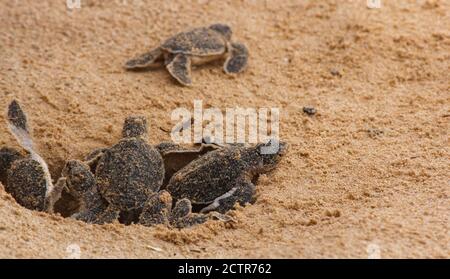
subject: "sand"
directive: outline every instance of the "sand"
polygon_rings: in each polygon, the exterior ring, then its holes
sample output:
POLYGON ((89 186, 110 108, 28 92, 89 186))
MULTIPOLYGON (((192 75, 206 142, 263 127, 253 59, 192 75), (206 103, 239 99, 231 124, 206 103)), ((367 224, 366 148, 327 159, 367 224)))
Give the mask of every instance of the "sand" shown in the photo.
MULTIPOLYGON (((171 139, 166 131, 172 129, 171 110, 180 107, 192 108, 194 99, 202 100, 205 107, 279 107, 281 112, 281 138, 290 144, 290 152, 274 172, 260 177, 257 187, 257 203, 232 212, 238 223, 229 226, 214 222, 184 230, 116 224, 98 226, 24 209, 0 187, 0 258, 7 258, 289 258, 450 258, 450 252, 450 174, 449 126, 450 116, 450 29, 450 1, 382 1, 381 9, 368 9, 365 1, 192 1, 105 1, 82 0, 82 8, 68 11, 64 1, 22 1, 0 1, 0 108, 16 97, 28 112, 37 146, 49 165, 52 176, 57 178, 65 160, 71 158, 79 159, 94 148, 113 145, 120 137, 122 121, 128 114, 144 114, 150 121, 150 143, 171 139), (125 61, 155 45, 172 34, 190 27, 206 25, 223 21, 233 26, 235 39, 246 43, 251 52, 250 65, 246 72, 235 77, 225 76, 219 62, 193 70, 194 87, 189 88, 178 86, 164 69, 136 73, 123 71, 122 65, 125 61), (318 111, 315 116, 308 116, 301 110, 305 106, 314 106, 318 111)), ((7 130, 3 113, 0 120, 0 145, 19 147, 7 130)))

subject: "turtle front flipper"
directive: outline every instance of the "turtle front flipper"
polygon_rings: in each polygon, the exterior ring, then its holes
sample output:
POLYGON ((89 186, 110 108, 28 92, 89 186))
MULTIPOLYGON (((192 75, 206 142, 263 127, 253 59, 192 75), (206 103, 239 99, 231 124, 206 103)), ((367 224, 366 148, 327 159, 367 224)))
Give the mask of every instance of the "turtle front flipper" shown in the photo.
POLYGON ((163 52, 160 47, 153 49, 150 51, 130 60, 125 63, 125 68, 129 70, 133 69, 144 68, 152 66, 161 66, 162 64, 163 63, 159 63, 163 55, 163 52))
POLYGON ((166 191, 161 191, 161 192, 153 194, 148 200, 139 218, 139 224, 146 226, 151 226, 161 224, 168 224, 169 222, 170 214, 172 206, 172 198, 170 194, 166 191))
POLYGON ((108 148, 97 148, 90 152, 84 159, 84 163, 88 165, 89 166, 92 173, 95 173, 96 168, 99 161, 103 155, 106 150, 108 150, 108 148))
POLYGON ((170 221, 171 225, 176 228, 184 228, 203 223, 208 220, 208 216, 203 214, 192 213, 192 207, 191 202, 185 198, 178 201, 173 209, 170 221))
POLYGON ((62 177, 58 179, 58 180, 54 186, 54 188, 52 192, 51 191, 47 197, 46 195, 45 206, 45 211, 49 213, 54 213, 54 208, 57 201, 61 198, 63 190, 67 187, 67 185, 66 178, 62 177))
POLYGON ((224 71, 228 74, 236 74, 242 72, 245 68, 247 66, 249 53, 248 54, 248 50, 244 44, 238 43, 231 43, 229 46, 229 53, 224 65, 224 71))
POLYGON ((255 190, 255 186, 248 177, 244 176, 236 180, 235 186, 231 190, 219 197, 215 199, 213 203, 204 208, 199 212, 203 213, 207 213, 211 211, 216 211, 220 213, 225 213, 230 210, 233 209, 235 204, 238 203, 242 206, 253 201, 256 189, 255 190))
POLYGON ((166 60, 166 67, 170 74, 179 82, 184 86, 188 86, 192 85, 191 72, 191 61, 190 57, 184 54, 176 54, 170 62, 166 60))

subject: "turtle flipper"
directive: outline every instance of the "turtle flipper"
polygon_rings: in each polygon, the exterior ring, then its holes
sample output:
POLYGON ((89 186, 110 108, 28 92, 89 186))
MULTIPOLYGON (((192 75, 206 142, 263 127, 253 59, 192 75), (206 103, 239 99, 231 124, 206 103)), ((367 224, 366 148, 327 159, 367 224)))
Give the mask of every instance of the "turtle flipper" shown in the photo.
POLYGON ((172 198, 170 194, 166 191, 161 191, 161 192, 153 194, 148 200, 139 218, 139 223, 146 226, 151 226, 161 224, 168 224, 172 205, 172 198))
POLYGON ((243 206, 245 204, 253 201, 255 193, 255 185, 248 178, 244 176, 237 180, 235 186, 231 190, 219 197, 214 200, 214 202, 209 205, 201 210, 201 213, 207 213, 211 211, 216 211, 221 213, 225 213, 229 210, 233 209, 236 202, 243 206))
POLYGON ((46 201, 45 205, 46 207, 45 211, 49 213, 54 213, 54 207, 56 202, 61 198, 62 192, 67 186, 65 178, 61 177, 61 179, 60 177, 54 186, 54 187, 53 191, 49 193, 50 194, 46 197, 46 201))
POLYGON ((178 219, 173 225, 177 228, 185 228, 204 223, 208 220, 208 215, 201 214, 195 213, 191 213, 190 215, 185 217, 185 218, 178 219))
POLYGON ((203 214, 192 213, 192 207, 191 202, 185 198, 178 201, 173 209, 170 222, 173 227, 180 228, 190 227, 191 226, 204 223, 208 220, 208 216, 203 214))
POLYGON ((45 180, 46 198, 53 195, 54 187, 47 164, 43 158, 38 154, 34 147, 33 139, 31 137, 26 114, 22 109, 18 101, 14 100, 8 106, 7 114, 7 118, 8 126, 11 132, 22 147, 30 153, 31 157, 34 161, 38 162, 42 168, 43 176, 45 180))
POLYGON ((234 74, 239 73, 243 71, 247 65, 248 61, 248 50, 244 44, 238 43, 231 43, 229 47, 229 53, 224 65, 224 71, 228 74, 234 74))
POLYGON ((188 86, 192 85, 191 72, 191 59, 186 55, 182 54, 178 54, 173 57, 173 58, 166 66, 170 74, 179 82, 184 86, 188 86))
POLYGON ((106 150, 108 150, 108 148, 96 148, 84 158, 84 163, 88 165, 89 166, 92 173, 95 173, 96 168, 99 161, 103 155, 106 150))
POLYGON ((125 63, 125 68, 129 70, 133 69, 150 67, 151 66, 161 65, 163 64, 157 62, 163 56, 163 52, 160 47, 153 49, 150 51, 130 60, 125 63))
POLYGON ((30 134, 28 124, 27 117, 25 113, 22 109, 19 103, 15 99, 8 105, 7 118, 8 126, 18 142, 24 149, 31 153, 34 153, 33 141, 30 134))

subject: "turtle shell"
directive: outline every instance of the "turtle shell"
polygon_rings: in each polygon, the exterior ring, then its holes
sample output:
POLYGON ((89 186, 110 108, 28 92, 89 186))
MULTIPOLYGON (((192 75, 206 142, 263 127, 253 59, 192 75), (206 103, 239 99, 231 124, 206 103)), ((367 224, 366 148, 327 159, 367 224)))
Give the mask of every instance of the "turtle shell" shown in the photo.
POLYGON ((212 151, 204 155, 193 161, 173 175, 166 188, 176 200, 186 198, 195 204, 207 204, 212 202, 218 197, 228 192, 235 186, 235 182, 245 171, 250 169, 252 162, 251 157, 254 155, 244 148, 240 148, 234 147, 232 148, 225 148, 212 151))
POLYGON ((197 56, 208 56, 219 55, 225 53, 226 49, 226 42, 222 35, 215 31, 211 29, 207 28, 197 28, 187 32, 178 33, 164 42, 161 46, 161 48, 171 53, 182 53, 197 56))
POLYGON ((99 161, 96 170, 96 182, 99 190, 104 198, 113 206, 121 210, 130 210, 143 207, 146 201, 151 194, 158 191, 162 184, 164 177, 164 167, 162 158, 159 152, 154 148, 147 144, 144 140, 137 138, 128 138, 121 141, 106 151, 99 161))
POLYGON ((40 163, 32 159, 28 158, 15 161, 12 165, 8 172, 7 182, 5 190, 11 194, 15 198, 18 203, 28 209, 41 211, 45 211, 45 205, 47 186, 45 178, 45 172, 40 163))

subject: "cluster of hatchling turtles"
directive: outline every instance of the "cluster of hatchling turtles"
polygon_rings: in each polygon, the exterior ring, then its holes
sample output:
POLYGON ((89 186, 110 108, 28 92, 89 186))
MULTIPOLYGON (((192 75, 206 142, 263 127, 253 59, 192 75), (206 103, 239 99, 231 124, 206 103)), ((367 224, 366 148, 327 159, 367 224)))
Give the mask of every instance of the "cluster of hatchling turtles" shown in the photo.
MULTIPOLYGON (((15 149, 4 147, 0 149, 0 181, 19 204, 29 209, 54 213, 69 200, 77 204, 68 216, 88 223, 103 224, 120 220, 124 223, 137 223, 148 226, 162 224, 172 227, 181 228, 199 224, 211 219, 230 221, 228 213, 237 204, 243 205, 253 202, 255 195, 255 186, 253 182, 258 175, 269 171, 277 165, 286 150, 286 143, 277 142, 278 150, 268 155, 263 150, 275 142, 268 142, 251 146, 242 144, 224 145, 204 143, 189 149, 169 142, 164 142, 154 146, 147 142, 147 120, 141 116, 130 116, 125 119, 121 139, 114 146, 94 150, 82 160, 70 160, 66 162, 59 178, 53 181, 46 163, 35 148, 25 113, 17 101, 12 101, 8 108, 7 123, 11 132, 28 155, 23 154, 15 149)), ((228 75, 242 72, 247 66, 249 53, 245 45, 231 40, 233 30, 225 24, 214 24, 207 27, 202 27, 179 33, 168 39, 159 46, 127 62, 124 67, 130 70, 164 65, 169 72, 181 85, 192 86, 191 65, 203 63, 219 59, 225 59, 224 70, 228 75)))
POLYGON ((11 132, 26 152, 26 156, 14 149, 6 147, 0 148, 0 179, 5 186, 5 190, 11 194, 19 204, 29 209, 54 213, 55 203, 60 202, 63 192, 71 196, 79 205, 69 217, 89 223, 102 224, 114 222, 120 218, 129 219, 128 223, 137 223, 147 226, 162 224, 172 227, 181 228, 203 223, 210 219, 219 220, 225 222, 232 221, 227 212, 239 204, 243 206, 254 201, 255 195, 255 186, 253 182, 257 176, 275 168, 286 151, 287 145, 278 141, 279 149, 271 155, 261 151, 264 147, 268 147, 272 142, 250 146, 242 144, 219 145, 203 143, 197 147, 185 148, 173 143, 164 142, 152 147, 147 141, 147 119, 141 116, 130 116, 125 119, 122 132, 122 138, 114 146, 94 150, 83 160, 69 160, 65 164, 60 177, 54 183, 50 175, 47 164, 35 148, 26 116, 18 102, 13 100, 8 107, 7 123, 11 132))

